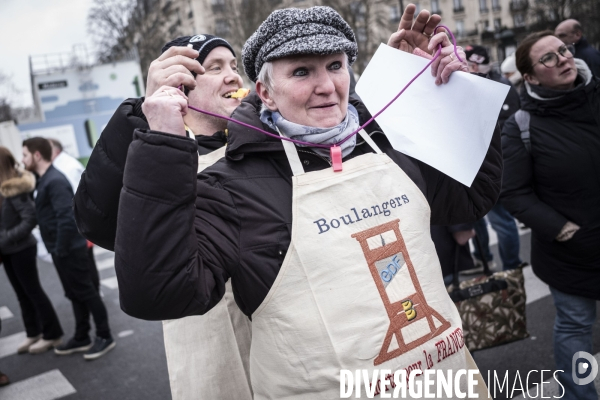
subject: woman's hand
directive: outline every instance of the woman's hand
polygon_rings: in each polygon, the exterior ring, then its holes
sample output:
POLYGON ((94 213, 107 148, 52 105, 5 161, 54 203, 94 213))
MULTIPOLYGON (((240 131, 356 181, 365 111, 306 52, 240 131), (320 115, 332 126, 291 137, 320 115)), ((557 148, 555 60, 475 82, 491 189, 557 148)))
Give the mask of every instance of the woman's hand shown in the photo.
POLYGON ((186 130, 183 118, 187 113, 188 108, 187 106, 188 98, 182 91, 176 88, 168 86, 162 86, 145 100, 142 106, 142 110, 148 121, 151 130, 154 130, 177 135, 186 136, 186 130))
POLYGON ((431 70, 432 76, 436 77, 436 85, 448 82, 452 72, 457 71, 468 72, 468 65, 466 61, 466 56, 462 47, 457 47, 457 52, 463 61, 461 62, 454 53, 454 46, 450 41, 444 29, 439 29, 437 34, 433 35, 435 27, 440 23, 441 18, 438 14, 430 15, 429 11, 423 10, 418 14, 413 25, 413 18, 417 7, 413 4, 409 4, 406 8, 402 16, 398 32, 393 33, 388 42, 389 46, 429 59, 433 58, 432 54, 436 54, 438 45, 442 46, 441 53, 431 66, 431 70))
POLYGON ((412 54, 415 49, 420 49, 425 52, 430 52, 428 45, 435 28, 441 21, 441 16, 436 14, 432 15, 426 10, 422 10, 417 16, 413 25, 413 19, 417 7, 413 4, 408 4, 401 18, 397 33, 393 33, 388 41, 388 45, 398 49, 412 54))
POLYGON ((168 49, 158 58, 151 63, 148 72, 148 77, 146 87, 146 95, 147 97, 152 95, 163 86, 169 86, 174 88, 178 88, 182 85, 193 90, 196 86, 196 81, 190 70, 198 74, 203 74, 205 70, 196 59, 199 53, 192 48, 177 46, 173 46, 168 49))

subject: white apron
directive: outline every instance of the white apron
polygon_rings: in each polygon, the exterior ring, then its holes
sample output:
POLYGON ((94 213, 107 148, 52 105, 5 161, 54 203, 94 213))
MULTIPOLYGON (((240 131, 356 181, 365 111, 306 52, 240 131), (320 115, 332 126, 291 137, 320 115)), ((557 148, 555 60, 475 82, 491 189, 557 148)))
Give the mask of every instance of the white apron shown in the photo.
MULTIPOLYGON (((444 286, 440 265, 430 234, 430 208, 421 191, 389 157, 381 152, 365 132, 360 133, 376 152, 359 156, 343 163, 343 171, 335 172, 330 168, 305 174, 295 146, 287 141, 283 143, 293 171, 293 222, 291 243, 280 271, 268 295, 252 317, 252 341, 249 367, 255 399, 335 399, 340 397, 340 370, 366 369, 372 377, 372 370, 427 369, 429 356, 432 364, 429 368, 442 370, 477 369, 462 340, 461 319, 444 286)), ((480 398, 488 398, 487 389, 478 372, 480 398)), ((361 398, 366 398, 364 384, 361 398)))
MULTIPOLYGON (((239 309, 234 300, 230 282, 227 282, 224 297, 216 306, 204 315, 163 321, 163 331, 172 396, 173 400, 227 399, 252 400, 252 394, 249 378, 248 365, 251 337, 251 322, 239 309)), ((198 173, 212 165, 225 155, 225 146, 204 156, 199 156, 198 173)))

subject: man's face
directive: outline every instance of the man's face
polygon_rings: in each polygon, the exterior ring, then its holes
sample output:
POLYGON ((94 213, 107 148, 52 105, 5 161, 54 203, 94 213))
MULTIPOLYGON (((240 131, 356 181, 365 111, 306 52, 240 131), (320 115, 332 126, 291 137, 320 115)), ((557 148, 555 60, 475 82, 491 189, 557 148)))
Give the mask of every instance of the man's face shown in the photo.
POLYGON ((35 171, 36 163, 33 155, 28 149, 26 146, 23 146, 23 157, 22 161, 24 165, 26 170, 31 171, 35 171))
POLYGON ((578 42, 581 38, 581 34, 575 30, 573 24, 569 24, 565 23, 566 24, 561 24, 556 28, 555 32, 555 36, 559 38, 563 43, 568 44, 574 44, 578 42))
MULTIPOLYGON (((242 87, 243 83, 242 79, 238 71, 236 59, 228 48, 220 46, 212 50, 208 55, 202 65, 205 69, 205 73, 196 77, 197 87, 188 93, 189 105, 221 115, 230 116, 242 100, 228 97, 228 95, 242 87)), ((222 120, 225 126, 226 121, 222 120)), ((194 111, 189 112, 199 114, 194 111)))

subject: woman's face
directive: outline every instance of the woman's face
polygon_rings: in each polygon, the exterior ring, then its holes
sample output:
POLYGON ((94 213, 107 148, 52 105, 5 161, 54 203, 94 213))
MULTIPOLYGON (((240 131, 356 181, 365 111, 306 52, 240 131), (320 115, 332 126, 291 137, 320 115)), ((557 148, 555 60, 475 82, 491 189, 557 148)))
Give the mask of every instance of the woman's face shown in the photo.
POLYGON ((559 55, 557 64, 553 67, 547 67, 538 61, 548 53, 559 53, 559 48, 565 45, 561 40, 554 36, 545 36, 535 43, 532 47, 529 54, 530 58, 535 65, 531 74, 524 74, 525 79, 531 84, 559 90, 566 90, 572 88, 577 77, 577 71, 573 56, 568 52, 564 54, 570 58, 559 55))
POLYGON ((278 110, 283 117, 289 121, 306 126, 328 128, 339 124, 346 117, 348 101, 350 80, 345 53, 328 55, 306 55, 286 57, 272 62, 273 70, 272 78, 273 89, 270 94, 261 82, 257 82, 257 91, 266 106, 273 111, 278 110))

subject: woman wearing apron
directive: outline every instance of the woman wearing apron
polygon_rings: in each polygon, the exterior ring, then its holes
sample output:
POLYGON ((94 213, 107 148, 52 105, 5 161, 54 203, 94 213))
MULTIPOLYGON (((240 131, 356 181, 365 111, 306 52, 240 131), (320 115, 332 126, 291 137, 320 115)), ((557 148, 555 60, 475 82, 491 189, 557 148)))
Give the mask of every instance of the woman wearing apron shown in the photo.
MULTIPOLYGON (((243 47, 244 72, 256 83, 257 93, 246 98, 233 114, 234 119, 307 144, 294 145, 230 123, 226 156, 194 178, 197 166, 193 143, 186 138, 181 115, 190 112, 184 94, 170 87, 146 99, 145 105, 152 106, 155 119, 166 131, 148 130, 136 130, 128 155, 116 244, 117 262, 122 308, 131 315, 165 319, 165 305, 170 305, 168 319, 206 313, 222 298, 227 280, 231 279, 235 299, 241 310, 252 319, 250 374, 255 399, 275 398, 331 399, 340 397, 340 371, 400 370, 427 369, 446 371, 477 369, 462 341, 461 320, 445 290, 440 267, 429 232, 430 224, 453 224, 475 220, 485 214, 496 201, 500 187, 501 167, 498 132, 470 189, 422 163, 394 150, 375 122, 340 147, 344 168, 334 173, 329 150, 310 145, 338 143, 370 118, 363 104, 348 96, 349 78, 347 66, 356 60, 357 47, 353 31, 339 15, 327 6, 306 9, 286 9, 273 12, 243 47), (160 287, 143 284, 146 275, 161 275, 165 284, 160 287), (157 172, 150 181, 141 169, 150 166, 157 172)), ((412 25, 415 6, 408 5, 398 31, 387 44, 409 52, 431 52, 439 43, 443 45, 442 57, 432 70, 439 84, 447 82, 450 73, 467 67, 450 54, 453 48, 444 33, 430 37, 441 18, 422 11, 412 25)), ((487 398, 487 390, 478 373, 477 398, 487 398)), ((378 392, 392 389, 378 384, 378 392)))

